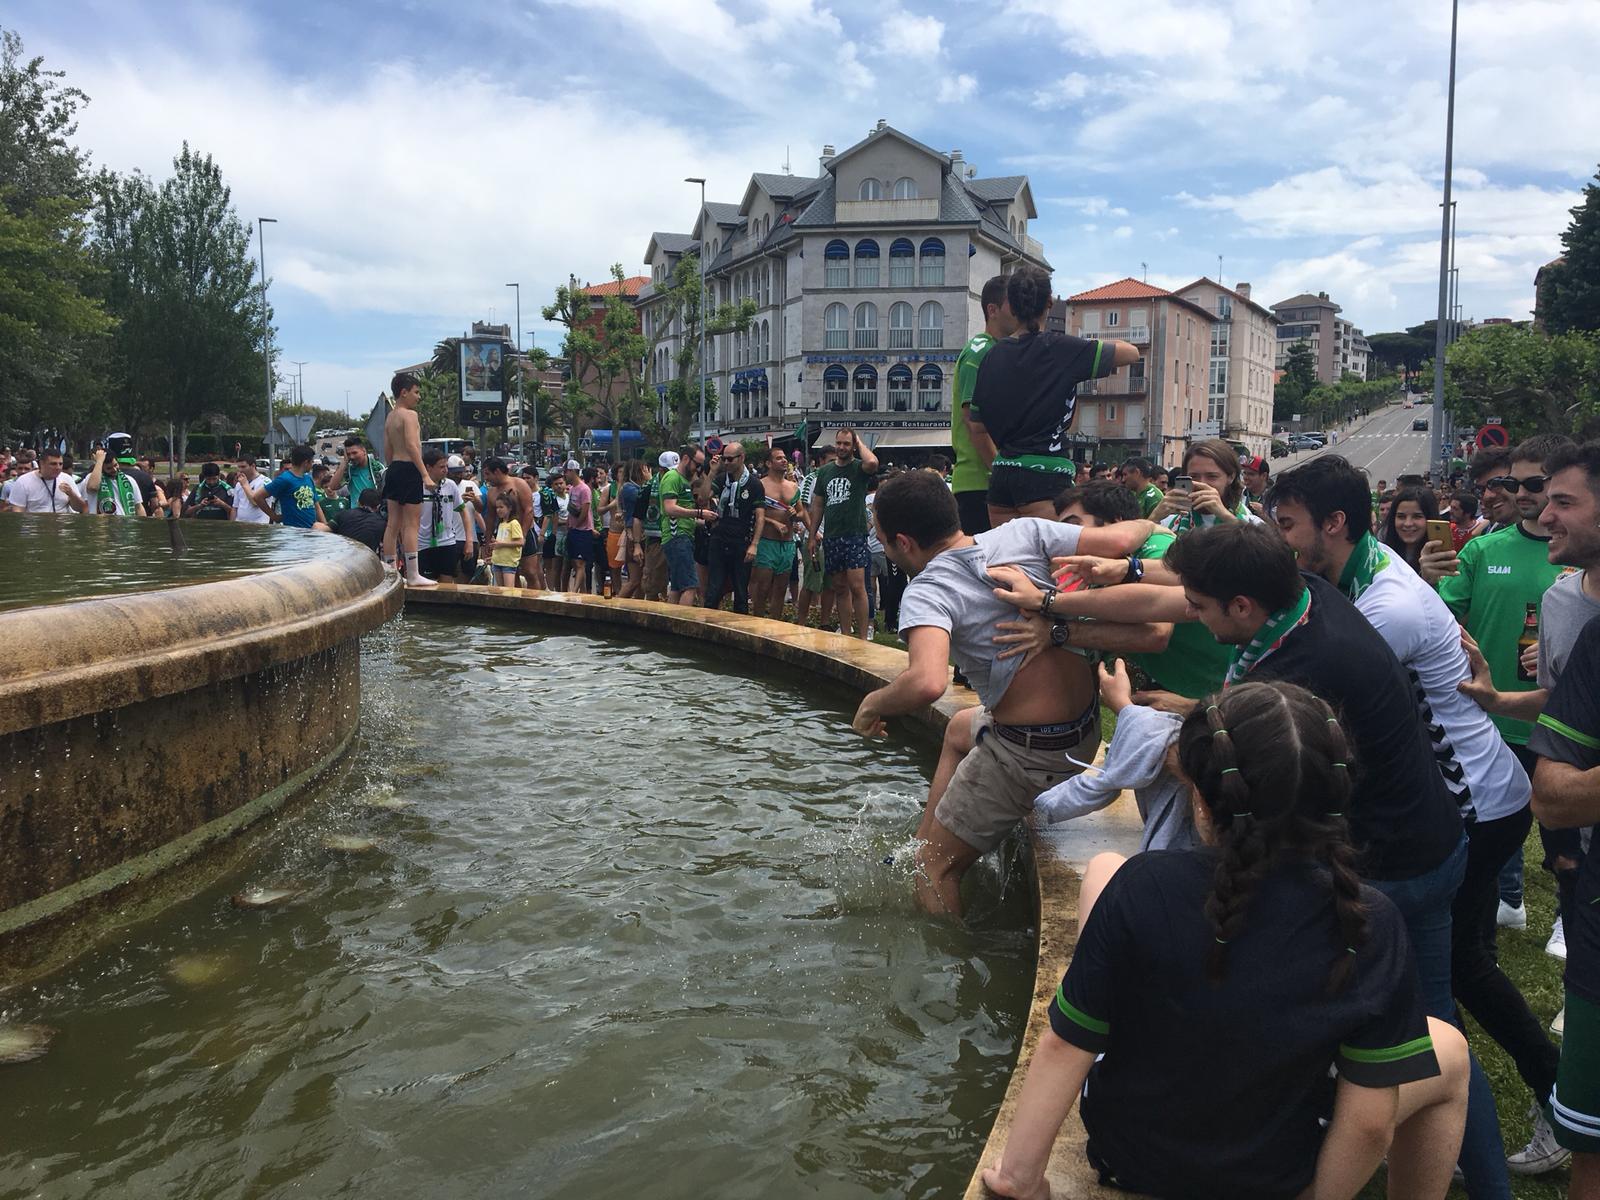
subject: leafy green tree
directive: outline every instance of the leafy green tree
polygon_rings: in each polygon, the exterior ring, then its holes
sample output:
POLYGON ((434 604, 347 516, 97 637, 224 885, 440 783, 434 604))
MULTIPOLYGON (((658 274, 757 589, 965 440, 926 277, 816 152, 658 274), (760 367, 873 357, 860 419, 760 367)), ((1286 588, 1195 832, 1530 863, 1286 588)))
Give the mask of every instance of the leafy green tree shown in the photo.
POLYGON ((1467 333, 1447 351, 1445 404, 1461 428, 1476 427, 1492 415, 1502 417, 1515 441, 1537 433, 1561 433, 1585 439, 1600 435, 1600 334, 1575 331, 1554 335, 1522 325, 1483 326, 1467 333))
MULTIPOLYGON (((650 440, 677 447, 685 444, 699 415, 698 386, 700 375, 701 278, 698 254, 683 254, 670 277, 657 283, 651 307, 656 314, 655 335, 647 340, 643 361, 650 362, 657 347, 672 334, 676 322, 681 321, 681 339, 672 363, 676 377, 667 381, 667 420, 663 423, 651 421, 650 440)), ((750 299, 709 308, 705 318, 706 337, 748 330, 758 306, 750 299)), ((714 384, 707 378, 705 391, 707 421, 717 415, 714 384)))
POLYGON ((233 210, 230 191, 211 155, 199 156, 185 143, 173 163, 173 174, 156 188, 136 175, 125 180, 101 176, 102 260, 113 276, 107 292, 112 310, 123 321, 117 337, 118 395, 129 417, 164 417, 175 425, 180 456, 190 425, 212 413, 264 422, 264 403, 259 392, 263 329, 248 230, 233 210))
POLYGON ((24 60, 21 39, 12 31, 0 29, 0 424, 37 431, 47 426, 79 434, 98 413, 97 403, 103 391, 104 340, 112 325, 97 294, 99 279, 86 245, 88 184, 85 157, 72 143, 77 111, 88 99, 80 90, 62 85, 62 72, 44 70, 42 59, 24 60))
POLYGON ((1543 273, 1540 282, 1539 308, 1544 328, 1553 334, 1600 330, 1600 172, 1594 181, 1584 187, 1582 203, 1570 210, 1572 219, 1562 238, 1564 253, 1561 261, 1543 273))
MULTIPOLYGON (((459 377, 454 370, 439 370, 436 365, 423 371, 418 381, 420 398, 417 410, 421 431, 423 439, 445 437, 466 438, 473 435, 457 423, 459 392, 459 377)), ((449 361, 454 362, 453 349, 449 361)))
MULTIPOLYGON (((542 316, 565 327, 562 349, 570 373, 555 407, 570 439, 575 442, 587 429, 600 423, 616 432, 634 420, 642 398, 642 374, 648 343, 640 331, 639 313, 621 292, 626 275, 621 264, 612 264, 610 277, 618 286, 613 293, 602 298, 597 312, 594 296, 579 285, 575 276, 558 288, 553 304, 543 306, 542 316)), ((620 461, 620 437, 613 436, 610 450, 612 461, 620 461)))
POLYGON ((1283 375, 1276 384, 1274 395, 1274 419, 1280 421, 1292 420, 1296 413, 1305 414, 1305 399, 1317 385, 1315 357, 1307 341, 1299 340, 1292 344, 1286 354, 1283 375))
POLYGON ((1371 358, 1389 368, 1402 370, 1414 376, 1431 360, 1435 347, 1433 330, 1435 323, 1431 322, 1409 328, 1403 332, 1386 332, 1369 335, 1367 339, 1371 348, 1371 358))

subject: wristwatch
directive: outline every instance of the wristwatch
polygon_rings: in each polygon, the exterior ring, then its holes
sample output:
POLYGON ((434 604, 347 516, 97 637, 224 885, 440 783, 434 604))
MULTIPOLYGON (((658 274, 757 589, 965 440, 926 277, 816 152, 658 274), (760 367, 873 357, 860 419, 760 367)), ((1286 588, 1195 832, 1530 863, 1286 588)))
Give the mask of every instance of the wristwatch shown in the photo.
POLYGON ((1129 558, 1128 569, 1123 582, 1128 583, 1136 583, 1142 581, 1144 571, 1142 561, 1136 554, 1129 558))
POLYGON ((1066 648, 1070 642, 1071 620, 1058 618, 1053 623, 1050 635, 1051 645, 1056 648, 1066 648))

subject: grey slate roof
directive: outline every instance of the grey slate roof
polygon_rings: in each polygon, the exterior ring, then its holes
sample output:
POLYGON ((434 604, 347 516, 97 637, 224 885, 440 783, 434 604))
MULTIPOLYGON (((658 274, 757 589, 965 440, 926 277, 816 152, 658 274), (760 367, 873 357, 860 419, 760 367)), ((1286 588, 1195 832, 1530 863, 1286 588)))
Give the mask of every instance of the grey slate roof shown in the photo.
POLYGON ((836 155, 833 161, 834 164, 853 155, 875 141, 888 136, 893 136, 947 164, 949 163, 949 156, 920 142, 894 127, 887 125, 880 129, 875 129, 864 138, 836 155))
POLYGON ((1274 309, 1286 307, 1309 307, 1318 306, 1331 308, 1335 311, 1341 311, 1340 306, 1321 296, 1308 293, 1303 293, 1275 303, 1270 306, 1274 309))
POLYGON ((793 224, 799 227, 834 225, 836 217, 835 205, 836 191, 834 178, 830 173, 822 182, 816 196, 803 214, 799 216, 793 224))
POLYGON ((653 232, 651 237, 661 249, 669 253, 684 253, 694 249, 696 245, 696 241, 692 234, 680 233, 653 232))
POLYGON ((707 201, 706 208, 713 220, 722 225, 734 225, 741 222, 740 205, 727 203, 707 201))
POLYGON ((963 180, 965 188, 978 198, 987 202, 1004 202, 1012 200, 1028 180, 1026 176, 1013 176, 963 180))
POLYGON ((753 178, 761 188, 771 196, 778 199, 792 199, 803 195, 819 181, 813 178, 761 173, 754 173, 753 178))

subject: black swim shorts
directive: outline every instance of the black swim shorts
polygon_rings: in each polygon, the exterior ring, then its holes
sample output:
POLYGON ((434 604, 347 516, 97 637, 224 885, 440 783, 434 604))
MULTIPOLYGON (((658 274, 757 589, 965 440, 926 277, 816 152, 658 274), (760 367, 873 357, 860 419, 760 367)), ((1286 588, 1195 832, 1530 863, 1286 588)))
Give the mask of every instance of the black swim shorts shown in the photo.
POLYGON ((385 472, 382 498, 406 505, 420 505, 423 501, 423 485, 421 472, 416 465, 407 461, 396 461, 389 464, 385 472))

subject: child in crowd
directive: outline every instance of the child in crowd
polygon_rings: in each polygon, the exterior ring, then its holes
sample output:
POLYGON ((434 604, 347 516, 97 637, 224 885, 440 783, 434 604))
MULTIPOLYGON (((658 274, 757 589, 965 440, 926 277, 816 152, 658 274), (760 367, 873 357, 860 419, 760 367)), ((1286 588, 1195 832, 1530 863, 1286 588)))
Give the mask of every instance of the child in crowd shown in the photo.
POLYGON ((494 510, 498 521, 492 553, 493 582, 495 586, 516 588, 517 570, 525 535, 515 515, 514 501, 510 495, 501 492, 494 500, 494 510))
POLYGON ((1404 922, 1390 901, 1358 880, 1344 814, 1350 795, 1351 746, 1327 704, 1295 684, 1241 683, 1203 701, 1182 724, 1177 764, 1194 789, 1194 817, 1204 848, 1095 857, 1081 882, 1079 943, 1049 1011, 1052 1029, 1035 1050, 1002 1159, 983 1178, 997 1195, 1030 1200, 1050 1194, 1044 1173, 1058 1129, 1081 1094, 1088 1160, 1105 1184, 1148 1195, 1241 1197, 1356 1196, 1387 1153, 1389 1196, 1444 1197, 1449 1187, 1465 1123, 1468 1059, 1465 1039, 1452 1025, 1426 1016, 1404 922))

